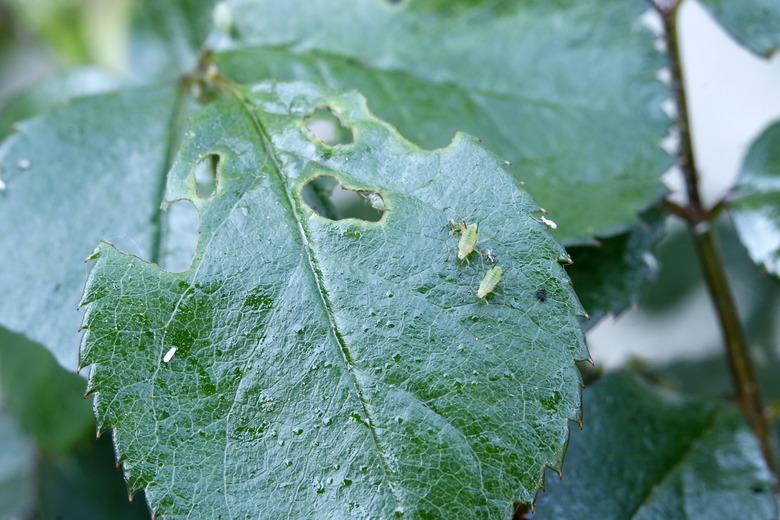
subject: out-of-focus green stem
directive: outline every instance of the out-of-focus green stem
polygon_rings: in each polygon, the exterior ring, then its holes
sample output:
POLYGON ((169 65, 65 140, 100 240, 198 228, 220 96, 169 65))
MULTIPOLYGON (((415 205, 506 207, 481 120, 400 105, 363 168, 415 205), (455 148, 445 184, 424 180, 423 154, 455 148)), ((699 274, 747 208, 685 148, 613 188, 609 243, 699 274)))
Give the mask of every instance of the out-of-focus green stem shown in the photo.
POLYGON ((733 381, 736 388, 742 412, 759 441, 764 456, 769 466, 774 467, 768 427, 746 340, 734 300, 718 249, 712 223, 720 208, 720 204, 711 210, 704 209, 699 190, 699 177, 693 145, 678 33, 677 20, 681 0, 651 0, 654 6, 663 19, 665 36, 677 111, 680 142, 677 159, 679 167, 684 177, 688 204, 682 207, 669 203, 666 208, 686 220, 694 239, 704 278, 720 324, 733 381))

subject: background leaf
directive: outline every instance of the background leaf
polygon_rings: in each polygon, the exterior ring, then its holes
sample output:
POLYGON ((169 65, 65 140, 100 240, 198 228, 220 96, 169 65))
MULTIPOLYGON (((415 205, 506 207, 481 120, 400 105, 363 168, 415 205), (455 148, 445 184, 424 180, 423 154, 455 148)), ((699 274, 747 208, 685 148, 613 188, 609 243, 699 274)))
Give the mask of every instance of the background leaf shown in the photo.
POLYGON ((119 471, 114 469, 112 444, 108 436, 97 443, 94 438, 95 422, 89 402, 83 398, 84 380, 72 372, 64 370, 45 348, 0 328, 0 468, 0 518, 49 518, 78 520, 88 518, 149 518, 143 498, 128 504, 126 486, 119 471))
POLYGON ((102 244, 84 298, 88 307, 81 365, 93 365, 90 381, 100 429, 113 428, 117 449, 132 489, 145 489, 154 513, 166 517, 231 515, 308 517, 453 515, 459 518, 509 518, 513 500, 532 500, 544 465, 558 466, 570 419, 578 417, 579 377, 574 361, 587 356, 577 318, 580 309, 560 264, 565 254, 538 219, 538 209, 492 156, 462 134, 447 148, 426 153, 401 140, 396 132, 367 113, 362 97, 334 95, 311 85, 272 83, 246 90, 223 86, 232 94, 197 113, 168 180, 167 199, 190 198, 201 211, 201 240, 192 269, 175 275, 102 244), (332 221, 314 214, 299 194, 306 182, 322 175, 331 175, 348 188, 378 191, 388 208, 379 223, 351 219, 332 221), (456 261, 456 238, 448 229, 449 220, 479 222, 485 242, 494 249, 505 274, 486 304, 476 300, 475 291, 488 267, 475 253, 469 263, 456 261), (304 127, 303 118, 322 106, 329 106, 353 132, 354 144, 328 147, 304 127), (198 196, 192 170, 209 155, 217 155, 217 193, 207 198, 198 196), (169 364, 161 360, 175 346, 169 364))
POLYGON ((662 213, 657 208, 645 213, 637 225, 630 232, 602 240, 598 247, 586 246, 567 248, 574 262, 566 269, 573 281, 577 294, 591 319, 583 324, 586 328, 590 328, 608 314, 617 315, 638 301, 642 290, 647 287, 655 272, 656 264, 653 250, 662 237, 665 229, 662 213))
POLYGON ((755 53, 768 57, 780 46, 780 4, 775 0, 742 0, 738 1, 726 0, 700 0, 701 4, 710 11, 713 15, 736 40, 755 53))
POLYGON ((562 481, 550 474, 544 491, 539 494, 535 519, 596 518, 775 518, 777 510, 772 491, 772 477, 763 460, 757 442, 736 410, 709 400, 684 398, 652 387, 628 375, 608 375, 585 392, 586 429, 573 433, 565 465, 566 478, 562 481))
POLYGON ((195 67, 197 54, 211 29, 212 11, 215 0, 137 0, 131 22, 129 44, 129 69, 140 79, 147 82, 153 78, 174 78, 180 74, 191 70, 195 67))
POLYGON ((7 409, 12 413, 23 432, 35 441, 40 448, 49 451, 66 452, 94 430, 94 421, 89 403, 83 399, 84 379, 72 372, 66 372, 46 349, 20 336, 12 334, 0 327, 0 395, 7 409))
POLYGON ((175 133, 177 94, 172 87, 153 87, 79 99, 48 114, 19 125, 19 131, 6 140, 0 148, 0 176, 6 187, 0 193, 0 250, 8 252, 0 278, 0 325, 23 334, 47 347, 64 367, 72 369, 76 367, 79 318, 76 309, 87 272, 83 261, 99 240, 109 240, 145 258, 155 257, 160 244, 159 207, 162 200, 163 184, 175 133))
POLYGON ((76 96, 101 93, 115 89, 120 86, 120 79, 100 69, 91 67, 82 67, 57 75, 46 80, 27 87, 6 99, 0 100, 0 138, 6 137, 11 131, 14 123, 48 111, 76 96))
POLYGON ((780 271, 780 123, 775 123, 763 132, 752 145, 745 160, 730 200, 731 214, 740 237, 754 261, 776 276, 780 271))
POLYGON ((12 417, 0 405, 0 518, 13 518, 22 516, 31 510, 34 484, 33 476, 34 472, 35 453, 31 444, 21 433, 12 417))
POLYGON ((660 110, 661 101, 671 94, 655 77, 664 64, 663 56, 653 48, 653 36, 640 19, 650 6, 643 0, 601 0, 594 2, 563 0, 452 2, 417 0, 396 3, 377 0, 230 0, 234 25, 229 33, 216 33, 211 41, 222 51, 215 56, 221 72, 245 84, 271 78, 320 82, 338 89, 356 89, 366 96, 371 110, 397 127, 402 134, 426 149, 445 145, 456 131, 462 130, 482 139, 486 147, 512 163, 510 170, 558 225, 557 238, 564 243, 590 243, 594 236, 605 237, 627 230, 636 220, 637 213, 655 203, 665 192, 659 178, 672 162, 658 144, 668 132, 669 120, 660 110))

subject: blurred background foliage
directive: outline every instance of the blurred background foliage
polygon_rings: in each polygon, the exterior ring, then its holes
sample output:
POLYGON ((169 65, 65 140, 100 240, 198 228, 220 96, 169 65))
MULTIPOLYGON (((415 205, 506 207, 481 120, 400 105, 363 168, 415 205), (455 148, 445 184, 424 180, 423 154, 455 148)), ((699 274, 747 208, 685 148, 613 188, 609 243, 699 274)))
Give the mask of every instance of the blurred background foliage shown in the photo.
MULTIPOLYGON (((0 0, 0 139, 12 131, 14 123, 55 106, 75 96, 105 91, 124 85, 173 76, 195 64, 195 50, 208 33, 212 0, 189 0, 181 2, 130 0, 0 0)), ((64 371, 45 348, 0 328, 0 518, 148 518, 142 495, 128 503, 127 489, 115 465, 109 434, 94 442, 95 426, 89 400, 82 399, 84 377, 64 371)), ((642 325, 613 332, 593 351, 597 369, 590 368, 585 381, 592 381, 602 368, 627 368, 662 386, 688 393, 732 399, 733 391, 721 344, 711 344, 718 335, 689 233, 678 223, 651 211, 642 218, 654 231, 647 248, 665 231, 666 235, 654 250, 655 258, 630 258, 625 261, 646 263, 655 272, 651 282, 644 282, 641 301, 628 313, 642 325), (672 320, 696 306, 704 318, 687 320, 681 344, 663 345, 664 356, 658 357, 655 350, 610 356, 652 330, 664 330, 672 320), (602 363, 602 356, 620 360, 602 363)), ((753 355, 764 397, 780 439, 780 343, 780 281, 757 270, 740 243, 726 215, 718 222, 718 233, 728 272, 751 343, 753 355)), ((592 278, 578 278, 577 263, 570 269, 578 288, 609 282, 610 265, 601 270, 585 269, 592 278)), ((596 335, 611 323, 595 315, 589 332, 596 335)), ((622 247, 617 241, 633 240, 628 235, 605 240, 603 248, 622 247)), ((583 266, 590 258, 574 250, 571 255, 583 266)))
MULTIPOLYGON (((137 495, 130 503, 121 472, 115 465, 111 436, 107 433, 95 441, 96 428, 90 400, 82 398, 86 382, 83 376, 65 371, 45 348, 20 336, 0 328, 0 519, 31 518, 83 519, 101 518, 125 519, 150 517, 142 495, 137 495)), ((128 0, 0 0, 0 139, 12 132, 13 124, 54 107, 75 96, 108 91, 121 85, 137 83, 139 77, 159 78, 166 73, 178 73, 169 67, 172 59, 183 65, 194 58, 188 45, 179 45, 175 51, 168 47, 187 35, 192 21, 159 16, 157 11, 176 7, 161 5, 168 3, 128 0), (129 61, 131 45, 136 54, 147 56, 134 64, 129 61), (178 27, 160 27, 160 20, 182 24, 178 27), (177 38, 169 38, 165 31, 173 31, 177 38)))

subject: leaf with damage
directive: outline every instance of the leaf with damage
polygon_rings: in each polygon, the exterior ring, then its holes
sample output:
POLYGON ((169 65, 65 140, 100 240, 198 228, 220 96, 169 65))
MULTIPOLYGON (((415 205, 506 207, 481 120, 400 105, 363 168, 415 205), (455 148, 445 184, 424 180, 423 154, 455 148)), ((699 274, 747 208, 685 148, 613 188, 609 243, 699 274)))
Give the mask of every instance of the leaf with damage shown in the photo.
POLYGON ((486 147, 508 162, 514 176, 558 225, 557 239, 566 244, 584 244, 628 230, 635 223, 638 213, 656 203, 664 193, 660 177, 673 161, 658 145, 667 134, 671 123, 659 107, 672 93, 655 78, 665 64, 663 55, 654 49, 654 35, 644 26, 643 17, 651 7, 647 0, 469 1, 412 0, 394 3, 384 0, 232 0, 224 3, 232 12, 233 25, 228 32, 216 31, 212 40, 218 51, 215 58, 222 73, 245 84, 264 79, 307 80, 343 90, 356 89, 366 96, 371 110, 398 128, 403 135, 424 148, 443 146, 459 129, 482 139, 486 147))
POLYGON ((221 97, 196 114, 168 179, 167 200, 190 199, 200 210, 201 238, 191 269, 172 274, 104 243, 98 247, 84 299, 87 310, 80 365, 92 365, 89 382, 100 430, 113 429, 116 449, 132 491, 144 489, 153 513, 166 518, 202 517, 383 518, 398 517, 511 518, 513 501, 531 502, 545 466, 560 467, 570 419, 579 418, 580 380, 574 361, 587 357, 578 320, 581 310, 561 264, 566 255, 542 223, 538 206, 517 186, 498 160, 462 133, 446 148, 427 152, 402 139, 395 130, 368 113, 363 99, 355 94, 338 95, 310 84, 263 83, 249 89, 220 81, 221 97), (320 216, 301 193, 312 180, 332 177, 346 190, 362 193, 381 214, 376 222, 353 217, 336 220, 320 216), (327 106, 354 135, 352 144, 327 145, 304 126, 307 116, 327 106), (475 251, 460 261, 453 222, 478 222, 483 247, 493 250, 492 262, 475 251), (484 303, 476 297, 481 278, 495 264, 504 272, 484 303), (214 189, 200 195, 195 176, 204 163, 211 166, 214 189))

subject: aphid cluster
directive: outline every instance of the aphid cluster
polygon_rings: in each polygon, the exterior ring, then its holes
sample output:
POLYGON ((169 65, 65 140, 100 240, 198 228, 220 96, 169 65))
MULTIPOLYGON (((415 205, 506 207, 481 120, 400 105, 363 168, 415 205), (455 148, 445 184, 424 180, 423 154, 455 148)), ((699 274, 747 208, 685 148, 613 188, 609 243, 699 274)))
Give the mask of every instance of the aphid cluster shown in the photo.
MULTIPOLYGON (((450 232, 460 233, 460 238, 458 244, 457 259, 463 261, 468 261, 469 256, 476 250, 488 263, 497 264, 497 258, 493 249, 488 249, 483 252, 479 252, 476 248, 479 236, 479 228, 478 224, 467 224, 463 222, 456 223, 451 221, 449 225, 450 232)), ((501 280, 503 274, 503 270, 501 266, 495 265, 486 272, 480 282, 476 295, 481 300, 486 301, 487 296, 494 291, 501 280)), ((544 303, 547 298, 547 289, 541 288, 534 292, 535 298, 540 302, 544 303)), ((542 221, 549 226, 554 228, 555 224, 542 216, 542 221)))
MULTIPOLYGON (((493 250, 489 249, 484 252, 479 252, 476 248, 479 236, 479 226, 475 223, 471 224, 450 222, 449 227, 451 231, 460 233, 460 238, 458 244, 457 258, 462 261, 468 261, 469 256, 476 250, 488 263, 496 263, 497 259, 493 250)), ((492 292, 500 281, 503 271, 500 266, 495 266, 488 270, 481 281, 476 294, 479 299, 485 300, 487 295, 492 292)))

